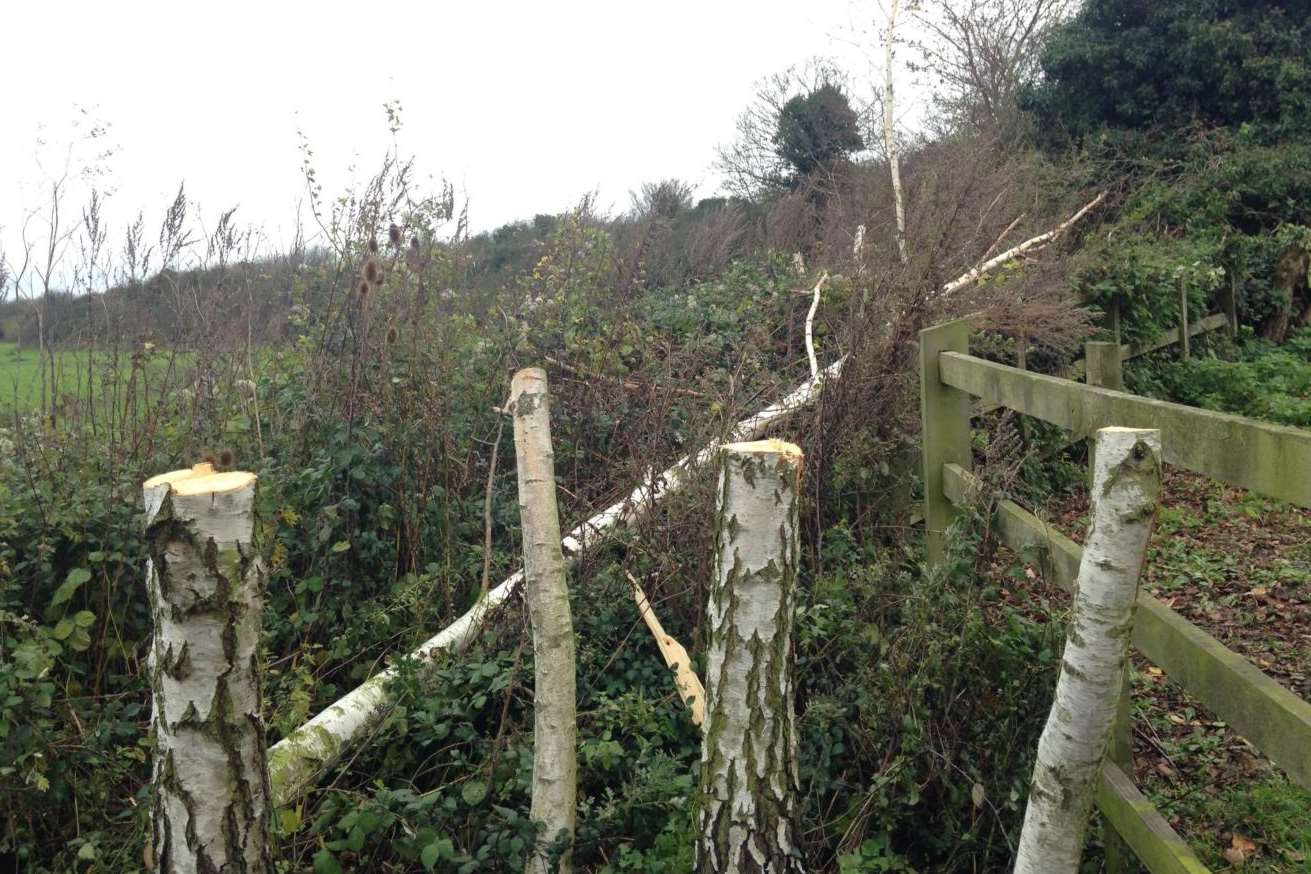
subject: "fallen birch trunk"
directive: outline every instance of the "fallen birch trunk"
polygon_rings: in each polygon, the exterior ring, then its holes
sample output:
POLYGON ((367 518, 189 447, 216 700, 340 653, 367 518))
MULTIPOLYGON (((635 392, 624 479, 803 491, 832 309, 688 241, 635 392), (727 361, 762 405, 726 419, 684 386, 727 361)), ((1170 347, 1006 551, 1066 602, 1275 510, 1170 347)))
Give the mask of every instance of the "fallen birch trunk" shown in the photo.
MULTIPOLYGON (((275 806, 283 806, 298 796, 341 758, 342 753, 379 725, 389 706, 387 684, 396 674, 390 667, 370 678, 288 735, 268 751, 275 806)), ((584 550, 605 539, 616 526, 635 521, 666 496, 680 490, 689 472, 711 461, 722 444, 716 440, 693 455, 686 456, 623 499, 574 528, 561 542, 567 561, 575 561, 584 550)), ((486 614, 512 596, 522 580, 522 571, 517 571, 497 586, 455 622, 411 652, 409 657, 426 662, 443 650, 461 648, 472 639, 486 614)), ((840 378, 845 356, 802 384, 777 403, 736 424, 727 441, 749 441, 764 435, 769 427, 813 403, 826 382, 840 378)), ((1064 232, 1104 199, 1103 193, 1056 229, 1025 242, 971 270, 941 288, 944 295, 975 281, 999 266, 1064 232)))
POLYGON ((984 261, 953 281, 946 283, 941 289, 940 294, 950 294, 971 284, 1001 266, 1029 252, 1042 247, 1060 237, 1102 202, 1107 196, 1107 192, 1102 192, 1068 219, 1050 231, 1031 238, 992 258, 984 261))
MULTIPOLYGON (((380 724, 389 707, 388 683, 395 675, 391 667, 371 677, 269 749, 269 764, 275 807, 289 804, 339 760, 342 754, 380 724)), ((712 460, 722 444, 716 440, 693 455, 686 456, 619 501, 583 522, 561 540, 566 561, 575 562, 584 551, 604 541, 616 527, 636 521, 665 497, 682 489, 690 473, 712 460)), ((487 613, 506 601, 517 589, 524 577, 521 569, 492 589, 485 598, 445 629, 419 646, 409 657, 427 662, 444 650, 461 648, 471 642, 487 613)), ((764 434, 767 429, 814 402, 826 381, 839 378, 845 358, 822 370, 818 378, 808 380, 777 403, 738 423, 729 436, 729 440, 750 441, 764 434)))
POLYGON ((799 500, 802 454, 796 445, 775 440, 730 444, 723 448, 716 523, 716 568, 707 609, 709 640, 706 671, 708 721, 703 734, 696 871, 702 874, 801 874, 803 867, 797 836, 795 804, 800 795, 795 718, 792 642, 799 556, 799 500))
POLYGON ((560 534, 546 373, 538 367, 518 371, 512 379, 510 409, 513 413, 527 602, 532 626, 535 671, 534 710, 534 756, 530 820, 543 825, 543 832, 525 864, 527 874, 569 873, 576 817, 576 734, 575 644, 560 534))
POLYGON ((147 585, 154 628, 149 664, 155 738, 152 796, 152 847, 154 869, 165 874, 239 870, 251 874, 272 872, 269 841, 270 793, 261 702, 259 648, 265 576, 252 548, 255 475, 248 473, 215 473, 210 465, 155 476, 143 484, 148 548, 147 585))
POLYGON ((1052 709, 1041 737, 1014 871, 1018 874, 1077 874, 1102 763, 1117 713, 1132 628, 1140 575, 1156 516, 1160 490, 1160 431, 1105 427, 1097 432, 1092 497, 1092 518, 1079 569, 1071 622, 1052 709))
POLYGON ((818 280, 813 291, 813 298, 805 322, 805 343, 812 379, 819 376, 819 367, 813 340, 813 324, 821 299, 821 295, 823 287, 828 278, 828 272, 824 271, 818 280))

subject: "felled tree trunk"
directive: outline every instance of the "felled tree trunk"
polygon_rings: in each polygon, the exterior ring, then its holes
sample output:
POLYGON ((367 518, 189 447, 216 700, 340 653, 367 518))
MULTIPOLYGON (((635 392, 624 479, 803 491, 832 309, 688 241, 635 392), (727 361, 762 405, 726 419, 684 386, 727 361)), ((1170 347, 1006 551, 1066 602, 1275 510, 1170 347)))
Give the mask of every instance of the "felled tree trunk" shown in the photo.
POLYGON ((539 367, 518 371, 512 379, 510 406, 513 412, 527 601, 532 625, 535 665, 534 716, 534 760, 531 818, 545 827, 526 866, 527 874, 569 873, 576 816, 576 751, 575 648, 557 506, 546 375, 539 367))
POLYGON ((1015 867, 1016 874, 1077 874, 1100 770, 1116 718, 1132 628, 1140 574, 1156 516, 1160 490, 1160 431, 1104 427, 1097 432, 1092 495, 1092 518, 1081 560, 1069 632, 1053 705, 1040 741, 1015 867))
POLYGON ((728 444, 723 449, 716 524, 716 572, 708 605, 709 643, 706 672, 707 722, 703 736, 696 870, 702 874, 790 874, 804 870, 796 837, 795 803, 799 792, 795 728, 792 635, 799 554, 798 507, 802 454, 796 446, 775 440, 728 444))
POLYGON ((144 482, 148 554, 147 587, 154 625, 150 662, 155 740, 152 801, 152 845, 155 870, 168 874, 206 874, 210 872, 271 873, 269 838, 269 788, 264 727, 261 715, 261 671, 258 654, 265 576, 252 548, 255 475, 248 473, 215 473, 209 464, 161 475, 144 482))

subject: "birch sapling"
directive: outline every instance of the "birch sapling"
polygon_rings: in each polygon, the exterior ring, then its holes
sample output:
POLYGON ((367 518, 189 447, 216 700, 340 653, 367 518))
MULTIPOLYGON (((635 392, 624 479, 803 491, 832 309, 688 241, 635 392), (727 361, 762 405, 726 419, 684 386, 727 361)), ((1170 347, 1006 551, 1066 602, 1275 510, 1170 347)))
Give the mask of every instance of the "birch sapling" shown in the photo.
POLYGON ((886 12, 886 28, 884 32, 884 46, 885 52, 884 67, 882 132, 892 185, 896 225, 896 238, 900 260, 904 266, 908 261, 906 233, 905 203, 900 169, 899 150, 896 137, 895 75, 895 54, 898 19, 902 0, 890 0, 890 6, 886 12))
POLYGON ((535 663, 534 726, 534 756, 531 819, 545 827, 525 866, 527 874, 569 873, 576 818, 576 725, 575 650, 557 503, 546 374, 540 367, 521 370, 512 379, 510 405, 513 414, 527 602, 532 626, 535 663))
POLYGON ((792 639, 799 553, 798 509, 802 455, 797 446, 775 440, 728 444, 722 448, 716 524, 716 565, 707 612, 709 639, 706 673, 706 723, 703 734, 696 871, 700 874, 799 874, 803 870, 796 825, 796 801, 800 793, 797 766, 792 639))
POLYGON ((241 472, 216 473, 209 464, 152 477, 143 484, 148 552, 147 589, 155 629, 149 661, 155 740, 152 795, 152 859, 156 872, 175 874, 215 871, 272 872, 269 839, 270 793, 261 705, 261 670, 259 655, 265 573, 252 548, 256 476, 241 472))
POLYGON ((1112 428, 1098 430, 1092 492, 1092 516, 1078 575, 1070 626, 1052 708, 1040 740, 1015 867, 1016 874, 1077 874, 1100 771, 1115 722, 1129 648, 1140 577, 1159 504, 1161 443, 1159 430, 1112 428))

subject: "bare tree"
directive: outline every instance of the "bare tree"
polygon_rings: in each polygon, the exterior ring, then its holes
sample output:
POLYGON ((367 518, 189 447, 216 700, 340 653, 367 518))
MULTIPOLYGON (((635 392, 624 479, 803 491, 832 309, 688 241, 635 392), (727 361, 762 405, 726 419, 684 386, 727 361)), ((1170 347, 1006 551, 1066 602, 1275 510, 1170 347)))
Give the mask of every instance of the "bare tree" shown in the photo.
POLYGON ((1053 28, 1075 10, 1076 0, 930 0, 915 5, 914 14, 922 36, 914 42, 919 58, 911 68, 926 76, 938 103, 940 124, 946 127, 989 129, 1005 124, 1013 117, 1015 93, 1022 83, 1036 74, 1041 47, 1053 28))
POLYGON ((67 220, 64 213, 69 185, 69 169, 67 163, 59 176, 46 176, 43 206, 30 210, 26 215, 20 229, 22 260, 20 267, 12 272, 15 298, 25 300, 35 319, 40 371, 40 409, 43 416, 47 414, 57 392, 57 373, 51 341, 51 298, 55 291, 55 284, 71 242, 78 230, 78 224, 67 220))
POLYGON ((787 188, 792 168, 780 155, 775 142, 781 112, 791 98, 814 92, 827 85, 835 86, 844 92, 848 92, 846 75, 831 62, 821 59, 813 59, 801 65, 794 66, 765 78, 757 83, 753 100, 739 116, 736 123, 737 136, 733 143, 719 147, 716 166, 724 178, 724 188, 732 195, 751 199, 787 188))
POLYGON ((667 220, 692 207, 695 188, 693 184, 674 178, 654 182, 643 183, 639 191, 629 192, 632 203, 631 214, 636 221, 651 220, 667 220))

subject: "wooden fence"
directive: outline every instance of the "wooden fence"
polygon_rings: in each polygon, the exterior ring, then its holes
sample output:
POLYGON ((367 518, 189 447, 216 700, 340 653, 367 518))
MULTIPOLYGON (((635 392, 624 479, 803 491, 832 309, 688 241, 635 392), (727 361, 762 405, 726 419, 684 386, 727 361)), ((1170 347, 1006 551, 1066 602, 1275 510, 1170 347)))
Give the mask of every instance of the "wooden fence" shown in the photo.
MULTIPOLYGON (((966 319, 921 331, 919 346, 922 399, 922 450, 929 563, 943 560, 945 532, 964 506, 974 501, 983 485, 971 472, 971 411, 974 398, 993 409, 1004 407, 1059 426, 1078 439, 1110 425, 1161 430, 1164 462, 1304 507, 1311 507, 1311 432, 1131 395, 1118 390, 1122 358, 1152 350, 1106 344, 1089 344, 1083 367, 1092 385, 1040 374, 969 356, 970 324, 966 319)), ((1138 651, 1255 746, 1299 785, 1311 790, 1311 705, 1149 594, 1140 591, 1132 639, 1138 651)), ((1097 805, 1116 834, 1153 874, 1208 871, 1186 844, 1134 785, 1127 682, 1119 723, 1103 771, 1097 805)), ((1038 550, 1045 576, 1068 590, 1075 584, 1082 548, 1013 501, 1001 501, 994 521, 1001 540, 1016 551, 1038 550)), ((1174 333, 1177 339, 1232 322, 1232 313, 1209 317, 1174 333)), ((1113 839, 1108 842, 1108 860, 1116 853, 1113 839)))

